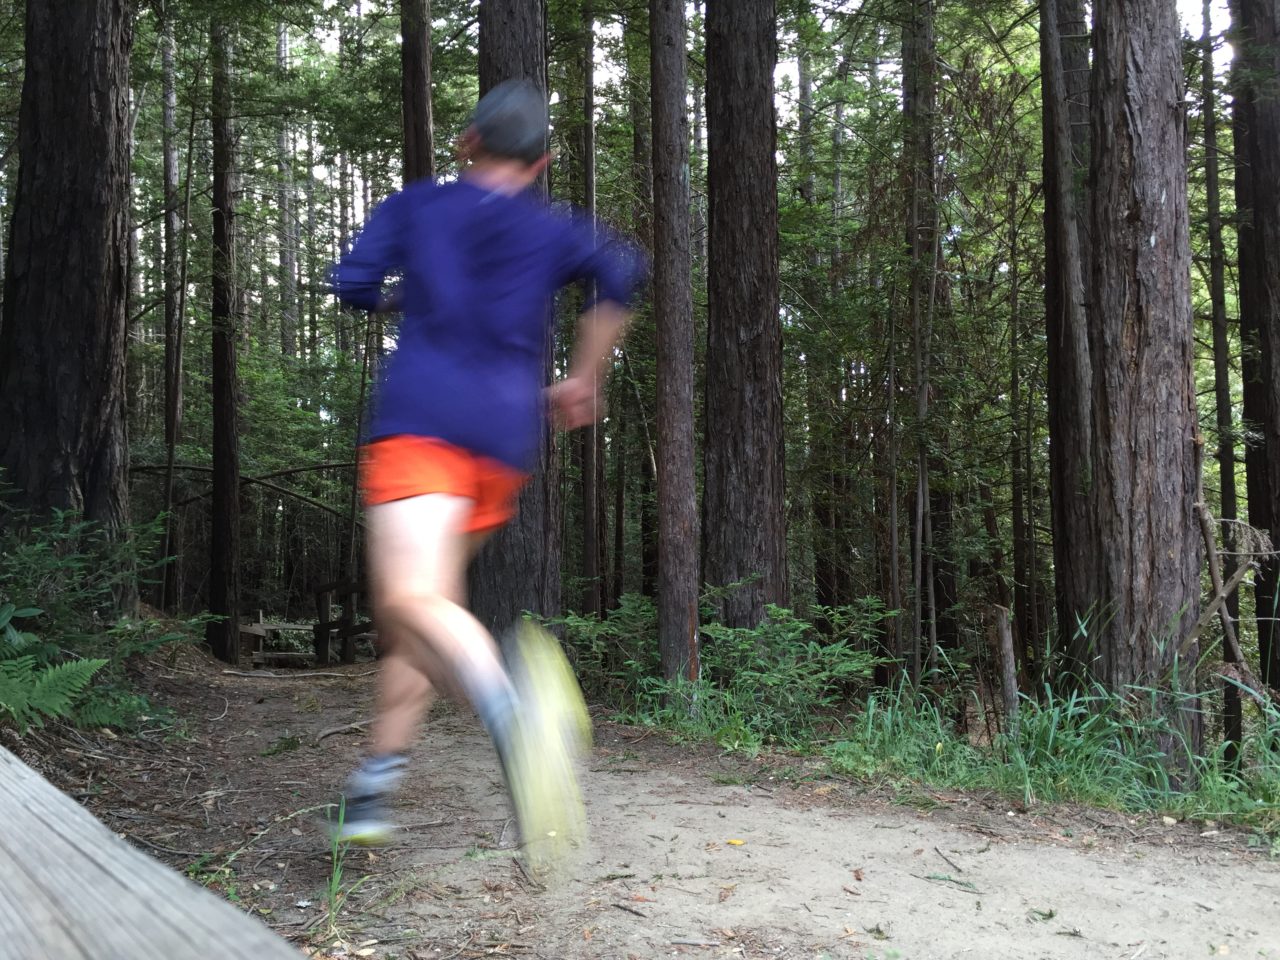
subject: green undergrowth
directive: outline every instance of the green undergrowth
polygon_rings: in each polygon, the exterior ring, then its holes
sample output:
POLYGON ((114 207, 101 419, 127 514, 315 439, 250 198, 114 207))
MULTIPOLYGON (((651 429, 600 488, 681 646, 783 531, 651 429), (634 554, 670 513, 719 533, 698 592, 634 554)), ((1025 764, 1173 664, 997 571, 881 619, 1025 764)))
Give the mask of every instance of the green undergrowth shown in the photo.
POLYGON ((913 696, 906 682, 868 693, 864 704, 847 719, 840 736, 821 747, 835 772, 866 778, 904 778, 942 787, 993 790, 1030 804, 1067 802, 1134 812, 1160 812, 1180 817, 1248 823, 1270 832, 1280 831, 1280 713, 1268 705, 1249 726, 1238 764, 1229 763, 1222 745, 1205 754, 1190 750, 1185 737, 1157 708, 1155 691, 1137 687, 1124 696, 1097 689, 1063 695, 1046 688, 1038 699, 1022 698, 1018 718, 993 738, 978 740, 957 729, 954 710, 932 699, 913 696))
MULTIPOLYGON (((661 680, 656 643, 656 611, 651 600, 628 595, 606 620, 570 616, 557 621, 588 695, 613 709, 617 721, 661 728, 682 739, 714 742, 727 750, 752 754, 768 747, 824 757, 833 773, 871 780, 923 783, 938 787, 991 790, 1026 803, 1074 803, 1133 812, 1160 812, 1179 817, 1244 822, 1271 836, 1280 832, 1280 712, 1249 695, 1248 723, 1238 762, 1230 763, 1221 745, 1206 754, 1190 750, 1183 732, 1169 722, 1168 693, 1137 687, 1118 695, 1097 687, 1063 694, 1049 687, 1022 699, 1015 723, 989 715, 989 707, 973 695, 972 671, 959 663, 942 663, 933 682, 914 689, 904 678, 884 688, 872 685, 877 635, 887 614, 875 603, 818 612, 830 634, 783 608, 771 607, 764 623, 753 629, 730 629, 704 620, 701 679, 693 683, 661 680)), ((1214 722, 1212 697, 1194 701, 1210 727, 1214 722)))
POLYGON ((37 521, 10 511, 0 514, 0 722, 22 731, 58 718, 83 727, 110 727, 127 730, 166 719, 135 687, 135 665, 142 658, 172 644, 186 642, 196 635, 197 624, 115 614, 121 599, 134 589, 140 572, 146 574, 138 558, 150 555, 155 543, 154 527, 138 528, 124 545, 105 536, 99 527, 65 512, 37 521))

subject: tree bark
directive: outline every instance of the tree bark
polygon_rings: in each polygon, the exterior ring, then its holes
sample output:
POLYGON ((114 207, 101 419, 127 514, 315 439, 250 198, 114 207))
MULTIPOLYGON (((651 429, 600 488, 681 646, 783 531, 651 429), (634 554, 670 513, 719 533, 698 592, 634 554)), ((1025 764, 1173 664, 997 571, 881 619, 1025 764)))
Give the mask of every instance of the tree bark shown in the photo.
MULTIPOLYGON (((1241 270, 1241 284, 1250 288, 1242 300, 1255 313, 1250 325, 1261 333, 1261 372, 1266 392, 1264 430, 1271 535, 1273 543, 1280 542, 1280 11, 1273 0, 1239 0, 1241 70, 1247 79, 1248 115, 1246 142, 1252 227, 1252 261, 1248 272, 1241 270)), ((1280 691, 1280 645, 1273 622, 1266 631, 1260 631, 1260 662, 1263 683, 1280 691)), ((1259 616, 1276 617, 1274 586, 1268 610, 1258 610, 1259 616)))
POLYGON ((403 128, 404 138, 403 171, 405 183, 434 176, 431 86, 431 17, 430 0, 400 0, 403 128))
POLYGON ((1067 659, 1069 673, 1078 680, 1086 676, 1090 653, 1091 626, 1098 597, 1095 573, 1097 540, 1088 502, 1094 479, 1092 452, 1092 366, 1087 321, 1089 241, 1084 173, 1088 163, 1089 53, 1087 43, 1088 25, 1081 0, 1041 0, 1041 80, 1044 109, 1044 153, 1046 277, 1045 290, 1050 486, 1055 577, 1055 602, 1059 640, 1067 659))
MULTIPOLYGON (((1217 99, 1215 89, 1212 26, 1210 0, 1204 0, 1202 11, 1202 113, 1204 136, 1207 224, 1210 253, 1210 293, 1212 313, 1216 421, 1218 434, 1217 453, 1220 491, 1219 516, 1223 523, 1223 543, 1226 548, 1223 576, 1228 581, 1236 568, 1234 524, 1238 514, 1231 386, 1231 360, 1225 289, 1225 257, 1221 218, 1217 129, 1217 99)), ((1224 709, 1224 734, 1229 762, 1235 763, 1243 733, 1242 705, 1239 690, 1231 681, 1223 683, 1224 709)), ((1226 599, 1225 616, 1227 622, 1234 625, 1239 619, 1238 593, 1233 593, 1226 599)), ((1205 549, 1214 550, 1212 540, 1205 549)))
MULTIPOLYGON (((278 135, 278 175, 277 198, 279 258, 278 283, 280 294, 280 338, 282 355, 289 358, 296 357, 299 319, 297 282, 298 233, 293 200, 294 184, 292 164, 293 154, 289 119, 284 117, 278 135)), ((288 24, 281 21, 278 25, 277 44, 277 71, 282 79, 288 76, 289 64, 288 24)))
POLYGON ((657 370, 658 623, 659 645, 664 678, 696 679, 699 671, 698 628, 698 546, 699 540, 694 451, 694 329, 690 237, 689 132, 686 105, 686 30, 683 0, 650 0, 651 89, 653 140, 654 281, 653 296, 657 349, 657 370))
MULTIPOLYGON (((1182 641, 1199 618, 1202 550, 1194 507, 1197 487, 1196 418, 1184 127, 1182 49, 1176 7, 1161 0, 1112 0, 1096 9, 1092 88, 1092 300, 1089 311, 1090 351, 1093 364, 1093 454, 1097 469, 1091 489, 1091 505, 1098 529, 1098 599, 1102 615, 1090 629, 1098 649, 1089 672, 1114 692, 1130 685, 1164 681, 1182 641)), ((1199 714, 1184 700, 1175 709, 1191 747, 1199 746, 1199 714)), ((1194 694, 1196 649, 1193 643, 1178 665, 1183 690, 1194 694)))
POLYGON ((214 655, 230 664, 239 661, 238 630, 240 600, 240 531, 237 343, 239 337, 236 286, 235 168, 232 90, 232 41, 230 27, 215 19, 211 31, 213 74, 212 107, 213 163, 212 358, 213 444, 213 482, 209 612, 222 619, 208 623, 206 637, 214 655))
MULTIPOLYGON (((496 634, 506 631, 527 610, 543 616, 556 616, 561 610, 560 556, 561 548, 557 439, 548 426, 545 430, 539 460, 531 480, 520 496, 518 518, 495 534, 472 566, 469 579, 472 607, 478 619, 496 634)), ((524 0, 482 0, 479 13, 479 84, 481 95, 504 80, 521 76, 546 90, 544 19, 542 5, 524 0)), ((548 322, 545 362, 549 380, 554 340, 553 326, 548 322)), ((545 177, 533 188, 546 196, 545 177)))
MULTIPOLYGON (((175 67, 175 47, 172 16, 166 15, 162 35, 163 112, 164 252, 165 416, 166 461, 170 465, 164 479, 165 525, 164 556, 171 559, 176 555, 175 528, 172 515, 174 492, 173 464, 181 431, 183 404, 182 351, 184 338, 179 307, 183 252, 180 248, 178 152, 176 118, 177 101, 175 67)), ((176 564, 172 559, 165 566, 159 606, 165 611, 176 598, 176 564)))
POLYGON ((729 626, 753 626, 761 620, 766 603, 784 603, 787 599, 782 416, 782 333, 779 315, 776 144, 773 85, 776 56, 776 13, 774 0, 711 0, 707 12, 707 111, 709 142, 709 267, 703 528, 706 581, 716 587, 740 583, 721 600, 721 620, 729 626))
MULTIPOLYGON (((79 511, 117 540, 127 538, 129 521, 125 405, 129 207, 128 91, 133 9, 126 0, 92 0, 63 4, 28 0, 25 25, 25 68, 18 133, 19 164, 14 194, 0 336, 0 458, 5 481, 16 488, 16 503, 41 513, 53 509, 79 511)), ((126 609, 134 604, 131 592, 117 598, 126 609)))
MULTIPOLYGON (((922 651, 925 645, 923 614, 927 582, 924 562, 930 538, 926 536, 930 500, 928 464, 929 356, 933 310, 937 278, 937 213, 934 144, 934 127, 936 108, 936 54, 934 40, 932 0, 908 0, 908 17, 903 36, 903 80, 904 156, 908 195, 906 234, 911 273, 908 295, 915 376, 916 486, 912 546, 913 644, 908 660, 913 681, 921 677, 922 651)), ((930 606, 930 622, 936 624, 936 611, 930 606)))
MULTIPOLYGON (((1254 80, 1247 58, 1247 41, 1241 0, 1232 0, 1231 7, 1233 27, 1232 44, 1237 52, 1231 68, 1233 149, 1236 211, 1238 294, 1241 345, 1242 425, 1245 448, 1247 515, 1250 526, 1270 532, 1273 525, 1265 425, 1268 418, 1266 377, 1264 373, 1257 249, 1253 213, 1254 185, 1250 157, 1253 120, 1254 80)), ((1254 591, 1260 667, 1265 679, 1268 675, 1268 656, 1278 646, 1273 642, 1280 575, 1280 564, 1274 556, 1258 557, 1259 571, 1254 580, 1254 591)))
MULTIPOLYGON (((580 437, 582 456, 581 486, 582 528, 582 544, 583 614, 600 616, 603 612, 603 528, 600 522, 602 487, 600 480, 601 455, 600 440, 602 433, 595 423, 582 428, 580 437)), ((582 47, 582 121, 581 130, 582 200, 584 212, 594 220, 596 204, 595 139, 595 73, 594 68, 595 36, 592 0, 584 0, 581 11, 582 47)), ((594 291, 587 291, 588 299, 594 299, 594 291)))

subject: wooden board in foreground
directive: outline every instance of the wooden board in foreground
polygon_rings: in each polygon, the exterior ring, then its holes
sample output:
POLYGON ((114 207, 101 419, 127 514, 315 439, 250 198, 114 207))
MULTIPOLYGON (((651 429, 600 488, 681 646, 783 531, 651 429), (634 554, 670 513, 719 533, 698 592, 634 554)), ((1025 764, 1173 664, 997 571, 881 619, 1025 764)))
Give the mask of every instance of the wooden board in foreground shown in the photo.
POLYGON ((257 960, 299 960, 301 954, 259 922, 125 842, 5 749, 0 747, 0 960, 210 960, 214 958, 253 958, 257 960))

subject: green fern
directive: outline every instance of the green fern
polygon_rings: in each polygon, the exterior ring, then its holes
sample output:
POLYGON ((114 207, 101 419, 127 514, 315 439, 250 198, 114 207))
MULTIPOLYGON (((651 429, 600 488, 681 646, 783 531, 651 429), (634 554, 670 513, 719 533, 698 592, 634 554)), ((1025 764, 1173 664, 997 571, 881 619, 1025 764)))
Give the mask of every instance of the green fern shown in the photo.
POLYGON ((25 655, 12 659, 0 660, 0 711, 6 712, 21 732, 33 725, 42 726, 44 718, 66 717, 70 714, 76 701, 96 672, 106 664, 105 660, 79 660, 46 667, 39 667, 34 656, 25 655))

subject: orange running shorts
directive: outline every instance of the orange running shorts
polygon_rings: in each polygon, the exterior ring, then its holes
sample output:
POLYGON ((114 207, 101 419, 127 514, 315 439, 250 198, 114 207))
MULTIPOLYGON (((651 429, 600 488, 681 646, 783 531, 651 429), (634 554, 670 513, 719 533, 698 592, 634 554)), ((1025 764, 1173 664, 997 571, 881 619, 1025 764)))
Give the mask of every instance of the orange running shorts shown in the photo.
POLYGON ((528 478, 526 474, 498 460, 481 456, 438 439, 409 435, 398 435, 376 440, 360 449, 360 480, 366 507, 427 494, 442 493, 469 498, 475 503, 464 532, 488 531, 501 526, 515 516, 517 495, 528 478))

